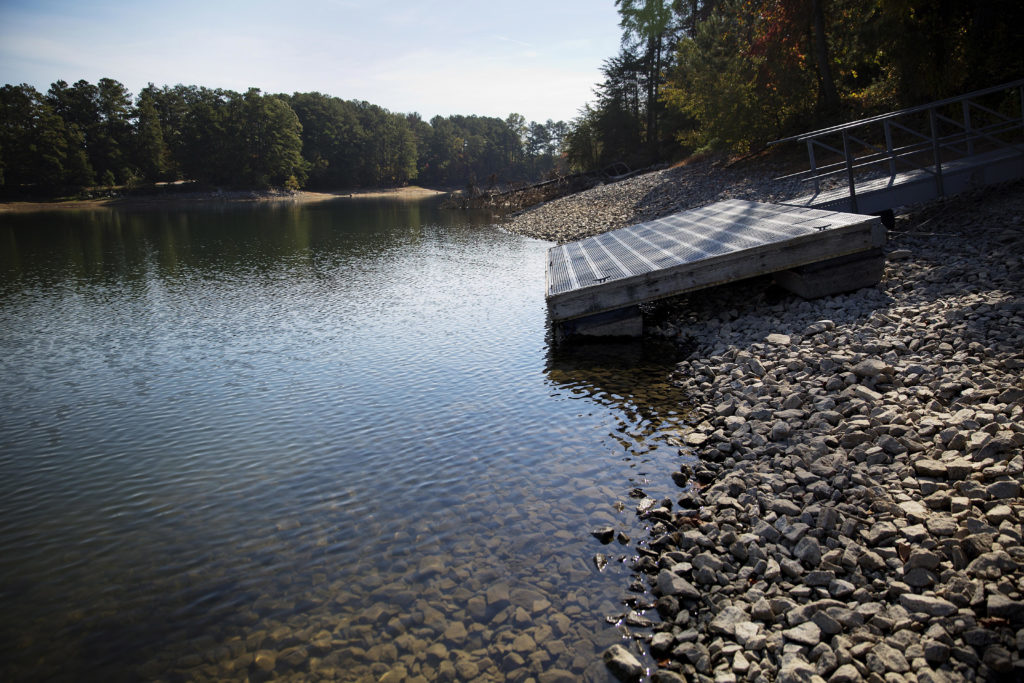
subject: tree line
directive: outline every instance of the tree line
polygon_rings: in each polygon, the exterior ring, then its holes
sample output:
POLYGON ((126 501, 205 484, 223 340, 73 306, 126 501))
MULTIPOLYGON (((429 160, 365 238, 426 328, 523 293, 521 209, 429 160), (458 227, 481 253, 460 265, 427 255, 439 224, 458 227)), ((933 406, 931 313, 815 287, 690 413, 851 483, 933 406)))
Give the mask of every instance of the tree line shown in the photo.
POLYGON ((345 100, 319 93, 265 94, 256 88, 243 92, 182 85, 157 87, 151 84, 134 97, 120 82, 105 77, 96 83, 55 81, 45 94, 26 84, 0 87, 0 190, 9 195, 17 193, 51 193, 87 187, 192 180, 208 186, 240 188, 338 189, 356 187, 402 186, 413 181, 434 187, 532 180, 550 173, 559 164, 561 143, 569 128, 564 122, 527 122, 523 116, 511 113, 506 119, 474 116, 437 116, 426 122, 417 114, 399 114, 365 101, 345 100))
POLYGON ((616 0, 622 32, 621 52, 605 61, 595 101, 585 106, 570 126, 564 147, 571 165, 582 170, 599 167, 620 160, 636 166, 707 149, 743 153, 787 135, 1000 84, 1024 76, 1024 4, 1017 0, 616 0))

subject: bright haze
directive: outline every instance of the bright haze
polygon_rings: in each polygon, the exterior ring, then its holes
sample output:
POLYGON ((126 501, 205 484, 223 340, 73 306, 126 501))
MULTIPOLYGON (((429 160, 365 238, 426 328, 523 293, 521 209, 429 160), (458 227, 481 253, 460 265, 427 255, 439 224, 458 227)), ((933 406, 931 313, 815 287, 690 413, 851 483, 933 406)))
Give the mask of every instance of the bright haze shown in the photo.
POLYGON ((288 0, 177 0, 168 3, 133 0, 0 0, 0 84, 28 83, 44 93, 55 80, 96 82, 105 76, 119 81, 136 94, 150 82, 158 86, 181 84, 244 91, 253 86, 267 93, 320 92, 345 99, 364 100, 398 113, 418 112, 425 118, 457 114, 505 117, 514 111, 529 120, 571 120, 593 96, 602 61, 618 53, 620 33, 614 0, 494 0, 434 2, 422 0, 288 0))

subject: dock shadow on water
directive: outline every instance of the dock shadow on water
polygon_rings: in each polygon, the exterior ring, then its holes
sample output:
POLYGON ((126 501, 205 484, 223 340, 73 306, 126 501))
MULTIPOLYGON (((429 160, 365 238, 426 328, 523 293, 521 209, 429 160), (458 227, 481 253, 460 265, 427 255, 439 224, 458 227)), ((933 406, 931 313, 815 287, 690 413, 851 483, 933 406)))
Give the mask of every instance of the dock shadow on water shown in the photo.
POLYGON ((648 347, 599 345, 552 352, 544 339, 543 265, 547 244, 503 233, 482 216, 442 213, 430 204, 337 202, 309 207, 0 217, 0 339, 2 366, 0 435, 0 679, 19 680, 260 680, 433 681, 612 680, 600 659, 606 647, 622 640, 632 548, 645 532, 630 495, 638 489, 656 499, 675 494, 666 474, 677 466, 685 400, 668 380, 673 359, 648 347), (611 527, 619 538, 603 545, 590 531, 611 527))

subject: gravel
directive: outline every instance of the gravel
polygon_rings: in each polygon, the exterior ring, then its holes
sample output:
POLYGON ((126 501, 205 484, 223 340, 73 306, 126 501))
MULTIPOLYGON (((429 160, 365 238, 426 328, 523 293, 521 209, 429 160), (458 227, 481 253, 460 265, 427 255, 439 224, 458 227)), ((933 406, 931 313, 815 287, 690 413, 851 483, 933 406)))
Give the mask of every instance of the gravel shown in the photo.
MULTIPOLYGON (((878 286, 809 302, 783 293, 764 277, 678 297, 650 312, 650 334, 674 342, 688 354, 673 376, 692 398, 690 429, 678 435, 680 471, 661 475, 681 485, 679 501, 639 501, 638 514, 648 522, 648 536, 636 544, 635 573, 651 596, 653 627, 628 629, 621 646, 658 661, 651 680, 889 682, 1021 680, 1024 676, 1024 497, 1024 182, 976 190, 901 212, 889 237, 885 275, 878 286)), ((513 218, 509 229, 556 241, 570 240, 729 197, 771 200, 799 193, 800 187, 770 182, 779 172, 771 167, 728 168, 710 161, 658 172, 553 202, 513 218)), ((618 668, 618 677, 636 681, 641 675, 618 668)))
POLYGON ((790 167, 780 162, 743 163, 730 165, 721 160, 706 159, 682 166, 657 171, 554 200, 514 215, 505 226, 510 232, 561 243, 565 243, 677 212, 732 198, 766 201, 778 201, 808 193, 810 187, 793 180, 779 181, 774 179, 792 171, 790 167))

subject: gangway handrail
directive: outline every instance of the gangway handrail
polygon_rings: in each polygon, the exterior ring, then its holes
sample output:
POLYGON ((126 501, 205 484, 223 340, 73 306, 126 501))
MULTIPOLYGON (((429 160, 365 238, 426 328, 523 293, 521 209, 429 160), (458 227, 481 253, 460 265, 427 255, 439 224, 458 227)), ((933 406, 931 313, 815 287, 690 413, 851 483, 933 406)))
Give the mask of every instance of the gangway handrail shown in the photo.
MULTIPOLYGON (((851 136, 850 139, 858 143, 871 153, 857 158, 852 169, 857 170, 883 163, 901 163, 912 168, 934 174, 934 169, 929 168, 928 164, 915 163, 910 157, 930 150, 932 146, 931 139, 921 135, 922 141, 897 147, 887 150, 851 136)), ((993 135, 1020 127, 1021 123, 999 122, 967 131, 943 135, 938 138, 940 146, 944 149, 954 149, 957 144, 969 143, 980 139, 997 141, 1007 148, 1017 149, 1024 153, 1024 145, 997 140, 993 135)), ((826 178, 845 169, 847 164, 843 160, 815 166, 816 175, 809 175, 813 171, 805 170, 781 176, 776 180, 795 179, 805 182, 826 178)), ((842 151, 818 141, 814 141, 818 146, 841 156, 842 151)), ((960 125, 954 120, 942 117, 948 122, 960 125)))
POLYGON ((785 176, 813 183, 815 197, 821 190, 821 180, 838 176, 845 172, 850 206, 856 211, 858 204, 857 194, 858 172, 867 167, 887 164, 890 183, 898 186, 898 167, 910 167, 931 176, 935 182, 937 196, 946 196, 943 166, 976 155, 975 143, 980 143, 986 148, 1024 153, 1024 145, 1016 139, 1003 139, 1005 133, 1024 129, 1024 78, 957 96, 858 120, 774 141, 771 145, 794 140, 806 145, 810 169, 785 176), (974 100, 987 94, 1018 90, 1021 114, 1007 116, 974 100), (977 126, 972 125, 972 108, 1000 119, 977 126), (884 143, 877 143, 871 133, 858 131, 878 124, 884 134, 884 143), (962 116, 946 115, 949 105, 961 104, 962 116), (815 148, 825 152, 823 165, 819 166, 815 148), (927 115, 924 120, 902 118, 923 113, 927 115), (953 132, 944 132, 941 127, 953 125, 953 132), (903 141, 894 140, 894 133, 901 137, 903 141))
POLYGON ((767 144, 772 145, 795 141, 801 142, 812 138, 855 128, 902 116, 919 113, 993 93, 1016 88, 1024 86, 1024 78, 984 89, 929 103, 906 108, 874 116, 776 140, 767 144))

